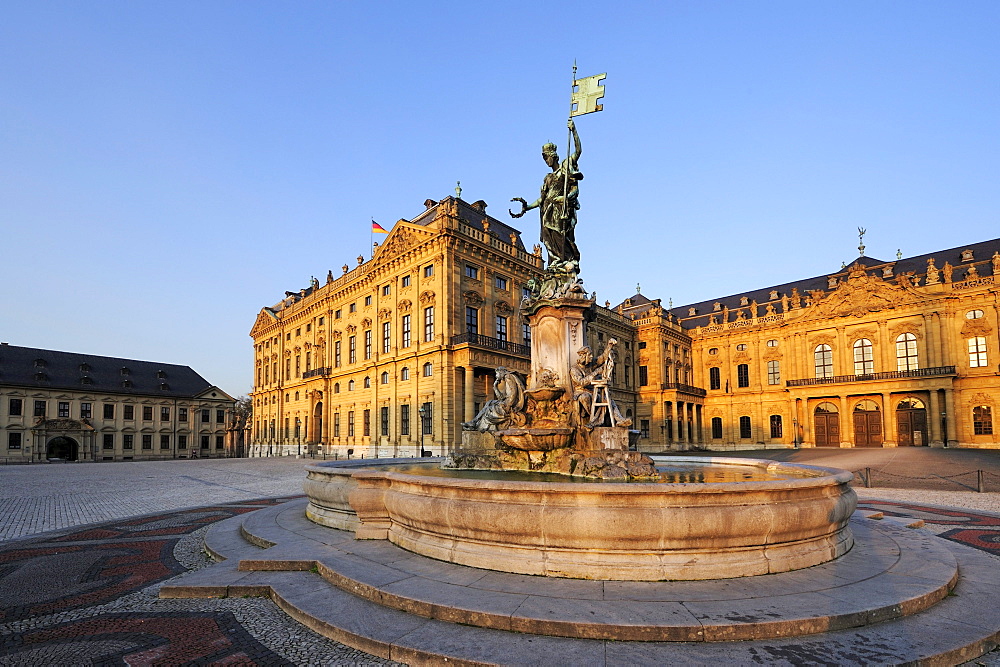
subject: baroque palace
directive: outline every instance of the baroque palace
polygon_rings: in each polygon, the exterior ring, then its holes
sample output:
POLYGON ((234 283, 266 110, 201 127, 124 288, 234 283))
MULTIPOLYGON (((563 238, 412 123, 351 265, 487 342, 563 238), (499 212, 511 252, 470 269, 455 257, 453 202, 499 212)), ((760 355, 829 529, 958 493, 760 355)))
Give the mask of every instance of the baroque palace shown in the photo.
MULTIPOLYGON (((611 337, 619 342, 611 395, 639 433, 639 450, 921 446, 1000 447, 993 428, 993 411, 1000 393, 998 314, 1000 239, 886 262, 862 255, 850 265, 820 276, 672 309, 638 293, 616 306, 595 307, 586 342, 598 352, 611 337)), ((251 456, 295 454, 332 457, 445 455, 461 445, 461 428, 491 396, 496 367, 503 366, 524 376, 529 370, 530 333, 519 312, 528 281, 542 272, 541 247, 526 251, 518 230, 486 214, 486 204, 449 197, 425 202, 425 210, 413 220, 400 220, 371 258, 318 281, 261 310, 251 331, 255 352, 251 456)))
POLYGON ((230 425, 235 400, 187 366, 14 346, 2 342, 0 346, 0 448, 0 460, 7 463, 25 463, 52 460, 75 461, 125 461, 232 456, 230 425))

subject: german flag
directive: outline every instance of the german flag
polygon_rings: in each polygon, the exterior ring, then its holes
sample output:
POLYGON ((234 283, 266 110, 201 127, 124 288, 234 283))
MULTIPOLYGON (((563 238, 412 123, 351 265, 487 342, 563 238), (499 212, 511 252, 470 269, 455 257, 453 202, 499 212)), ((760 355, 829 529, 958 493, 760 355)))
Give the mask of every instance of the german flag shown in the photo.
POLYGON ((378 233, 387 234, 390 232, 385 229, 372 219, 372 233, 378 233))

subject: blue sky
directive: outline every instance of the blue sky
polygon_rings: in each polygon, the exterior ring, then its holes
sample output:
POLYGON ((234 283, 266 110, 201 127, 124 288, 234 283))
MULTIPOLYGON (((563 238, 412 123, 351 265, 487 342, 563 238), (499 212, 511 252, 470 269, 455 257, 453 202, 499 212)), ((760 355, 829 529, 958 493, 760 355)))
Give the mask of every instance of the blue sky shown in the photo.
MULTIPOLYGON (((63 2, 7 0, 0 12, 0 339, 14 344, 187 364, 233 395, 251 389, 251 327, 259 309, 369 250, 369 219, 386 225, 421 213, 424 199, 450 196, 458 179, 468 202, 483 198, 502 221, 512 196, 534 199, 546 169, 538 150, 548 140, 563 146, 572 61, 578 60, 580 77, 607 71, 605 111, 577 118, 584 147, 578 237, 587 287, 614 304, 641 290, 679 305, 834 271, 857 254, 857 226, 867 227, 867 254, 881 259, 913 255, 997 237, 1000 205, 1000 2, 580 2, 436 3, 390 2, 63 2)), ((538 237, 536 216, 514 221, 530 245, 538 237)))

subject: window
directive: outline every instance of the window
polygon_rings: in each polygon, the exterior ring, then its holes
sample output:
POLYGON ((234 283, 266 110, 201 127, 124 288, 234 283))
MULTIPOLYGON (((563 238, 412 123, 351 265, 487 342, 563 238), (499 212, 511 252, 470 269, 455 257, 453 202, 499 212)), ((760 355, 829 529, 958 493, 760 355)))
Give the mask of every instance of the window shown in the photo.
POLYGON ((178 410, 178 421, 183 422, 188 422, 188 409, 185 407, 179 407, 178 410))
POLYGON ((46 416, 46 401, 42 400, 34 400, 34 417, 42 417, 46 416))
POLYGON ((356 336, 349 336, 349 363, 356 363, 357 359, 357 347, 356 336))
POLYGON ((391 347, 391 341, 390 337, 391 333, 391 322, 384 322, 382 325, 382 354, 389 354, 391 347))
POLYGON ((115 405, 111 403, 104 403, 102 407, 103 413, 103 419, 108 420, 114 419, 115 405))
POLYGON ((991 411, 991 406, 977 406, 973 408, 973 423, 975 435, 989 435, 993 434, 991 411))
POLYGON ((721 417, 713 417, 711 420, 711 433, 713 439, 721 439, 723 436, 723 426, 721 417))
POLYGON ((334 312, 334 316, 335 320, 337 319, 341 319, 342 317, 342 311, 343 310, 339 309, 334 312))
POLYGON ((718 348, 713 347, 708 350, 709 355, 717 355, 719 351, 718 348))
POLYGON ((81 403, 80 411, 80 415, 81 419, 90 419, 92 416, 92 403, 81 403))
POLYGON ((68 418, 70 410, 69 407, 69 402, 58 402, 58 409, 57 416, 60 418, 68 418))
POLYGON ((382 372, 382 373, 380 378, 381 384, 385 385, 389 384, 389 377, 390 377, 388 372, 382 372))
POLYGON ((401 286, 405 288, 405 287, 409 287, 411 283, 411 277, 410 275, 406 275, 402 277, 401 282, 401 286))
POLYGON ((428 362, 423 365, 423 376, 428 377, 433 376, 433 367, 431 362, 428 362))
POLYGON ((340 384, 339 382, 334 384, 333 391, 334 394, 339 394, 340 392, 340 384))
POLYGON ((371 388, 371 381, 370 377, 366 376, 363 381, 363 386, 366 390, 367 389, 371 388))
POLYGON ((103 434, 102 443, 102 450, 114 450, 114 434, 107 433, 103 434))
POLYGON ((372 304, 372 295, 371 297, 370 295, 365 297, 364 301, 364 305, 367 306, 371 306, 372 304))
POLYGON ((508 318, 505 316, 496 316, 496 337, 498 340, 506 342, 508 339, 508 318))
POLYGON ((973 310, 969 311, 965 314, 966 319, 979 319, 983 317, 984 313, 982 310, 973 310))
POLYGON ((216 409, 216 424, 225 424, 225 409, 216 409))
POLYGON ((367 329, 364 333, 364 359, 367 360, 371 359, 372 355, 372 331, 367 329))
POLYGON ((749 364, 739 364, 737 367, 737 386, 743 388, 749 387, 750 383, 749 378, 749 364))
POLYGON ((509 283, 508 278, 498 275, 495 278, 495 288, 506 291, 509 289, 509 283))
POLYGON ((178 450, 186 450, 188 445, 187 439, 187 435, 179 435, 177 439, 178 443, 178 450))
POLYGON ((829 378, 833 376, 832 348, 826 344, 821 344, 816 347, 814 351, 814 356, 815 378, 829 378))
POLYGON ((170 421, 170 407, 161 407, 161 412, 160 421, 170 421))
POLYGON ((123 434, 123 450, 134 450, 134 434, 123 434))
POLYGON ((473 265, 465 265, 465 276, 474 279, 479 280, 479 268, 473 265))
POLYGON ((333 431, 333 437, 340 438, 340 413, 338 412, 334 414, 333 431))
POLYGON ((301 355, 295 355, 295 377, 301 377, 301 355))
POLYGON ((709 370, 709 379, 710 389, 715 390, 719 390, 721 387, 721 372, 719 367, 711 367, 709 370))
POLYGON ((224 448, 224 437, 222 436, 216 436, 215 441, 216 439, 216 450, 220 450, 224 448))
POLYGON ((532 292, 530 288, 526 287, 522 287, 522 298, 524 299, 528 299, 530 300, 532 296, 532 292))
POLYGON ((471 307, 466 307, 465 311, 466 317, 466 331, 470 334, 478 334, 478 329, 479 309, 471 307))
POLYGON ((432 421, 433 405, 429 402, 424 402, 421 409, 422 435, 433 435, 432 426, 432 421))
POLYGON ((432 306, 424 309, 424 342, 433 342, 434 338, 434 307, 432 306))
POLYGON ((341 341, 335 341, 334 346, 334 363, 335 367, 340 367, 342 360, 341 349, 342 351, 341 341))
POLYGON ((142 450, 152 450, 152 435, 145 434, 147 435, 142 435, 142 450))
POLYGON ((779 385, 781 381, 780 376, 780 360, 772 360, 767 362, 767 380, 769 385, 779 385))
POLYGON ((774 339, 770 339, 766 341, 766 346, 769 347, 777 347, 778 345, 778 340, 774 339))
POLYGON ((522 324, 522 337, 524 345, 530 345, 531 341, 531 330, 530 325, 525 323, 526 324, 522 324))
POLYGON ((433 265, 429 265, 424 267, 423 272, 423 277, 428 278, 432 277, 434 273, 434 269, 433 265))
POLYGON ((18 416, 22 415, 23 407, 23 399, 17 398, 10 398, 9 401, 9 409, 8 411, 10 416, 18 416))
POLYGON ((296 337, 300 337, 301 335, 301 328, 297 328, 295 331, 295 335, 296 337))
POLYGON ((389 436, 389 406, 384 406, 380 408, 380 432, 381 436, 389 436))
POLYGON ((782 419, 782 415, 770 415, 769 421, 770 423, 770 439, 779 439, 783 437, 782 419))
POLYGON ((410 407, 408 404, 400 405, 400 436, 410 436, 410 407))
POLYGON ((639 386, 648 386, 648 367, 644 365, 640 365, 638 370, 639 376, 639 386))
POLYGON ((160 450, 170 450, 170 435, 161 435, 160 442, 160 450))
POLYGON ((209 444, 210 436, 204 435, 200 437, 200 449, 206 450, 209 448, 209 444))
POLYGON ((353 379, 348 382, 348 391, 353 391, 355 388, 355 382, 353 379))
POLYGON ((409 380, 410 378, 410 373, 408 367, 405 367, 401 369, 400 375, 400 379, 404 381, 409 380))
POLYGON ((745 344, 746 343, 736 344, 735 349, 738 351, 744 351, 747 349, 747 345, 745 344))
POLYGON ((649 437, 649 430, 650 420, 642 419, 644 420, 640 420, 640 430, 641 438, 648 439, 649 437))
POLYGON ((739 421, 739 430, 741 439, 748 439, 752 438, 752 428, 750 416, 740 416, 739 421))
POLYGON ((365 409, 363 412, 363 436, 370 436, 371 418, 371 413, 370 409, 365 409))
POLYGON ((325 317, 322 316, 318 318, 318 326, 324 326, 325 322, 325 317))
POLYGON ((402 316, 401 325, 401 346, 405 348, 409 347, 411 343, 411 315, 407 314, 402 316))
POLYGON ((10 432, 8 435, 8 444, 7 446, 8 450, 22 450, 22 433, 18 432, 10 432))
POLYGON ((987 366, 987 360, 986 337, 974 337, 968 339, 969 363, 970 367, 983 367, 987 366))
POLYGON ((123 405, 123 419, 129 421, 134 420, 134 405, 123 405))
POLYGON ((387 296, 391 294, 391 286, 389 285, 384 285, 381 292, 382 296, 387 296))
POLYGON ((863 338, 854 342, 853 346, 854 354, 854 369, 855 375, 866 375, 874 372, 874 366, 872 348, 872 344, 869 339, 863 338))
POLYGON ((305 371, 308 373, 312 368, 311 359, 312 359, 311 355, 311 351, 307 351, 306 354, 305 371))
POLYGON ((351 303, 353 304, 350 304, 348 309, 349 313, 353 313, 357 312, 357 308, 356 303, 351 303))
POLYGON ((897 371, 917 370, 919 368, 917 351, 916 336, 912 333, 904 333, 896 338, 897 371))

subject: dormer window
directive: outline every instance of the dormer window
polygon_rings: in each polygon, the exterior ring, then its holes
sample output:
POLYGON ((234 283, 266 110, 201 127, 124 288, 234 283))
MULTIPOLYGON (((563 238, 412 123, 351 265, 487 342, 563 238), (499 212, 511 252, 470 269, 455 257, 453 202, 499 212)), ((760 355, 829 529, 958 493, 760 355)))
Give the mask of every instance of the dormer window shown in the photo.
POLYGON ((89 385, 93 384, 93 381, 91 377, 87 376, 83 376, 80 380, 81 385, 89 385))
POLYGON ((165 382, 161 382, 159 386, 159 389, 163 391, 167 391, 170 389, 169 384, 165 382))
POLYGON ((162 370, 158 370, 155 376, 159 379, 163 379, 167 377, 167 376, 166 372, 162 370))
POLYGON ((973 261, 974 257, 973 250, 969 249, 964 249, 961 254, 961 261, 964 262, 973 261))
POLYGON ((34 360, 34 367, 37 368, 44 368, 47 366, 47 362, 43 359, 39 358, 39 359, 34 360))
POLYGON ((127 376, 130 375, 130 369, 127 367, 122 367, 120 370, 120 374, 123 376, 127 376))
POLYGON ((80 371, 85 373, 91 371, 91 366, 90 368, 89 364, 84 363, 79 366, 80 371))
POLYGON ((122 382, 122 387, 127 388, 133 387, 132 386, 132 381, 129 379, 127 379, 122 382))
POLYGON ((37 381, 44 381, 48 379, 46 373, 42 372, 36 372, 33 378, 37 381))

